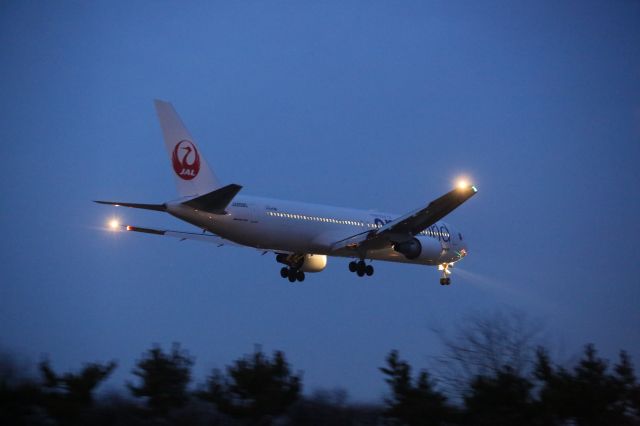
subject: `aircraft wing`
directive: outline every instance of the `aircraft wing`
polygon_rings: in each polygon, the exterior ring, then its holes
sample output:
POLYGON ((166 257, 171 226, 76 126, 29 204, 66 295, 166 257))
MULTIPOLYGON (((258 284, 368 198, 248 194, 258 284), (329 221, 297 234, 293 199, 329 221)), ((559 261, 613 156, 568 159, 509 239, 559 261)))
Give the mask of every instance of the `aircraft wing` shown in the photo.
POLYGON ((120 231, 127 231, 151 234, 156 235, 173 237, 181 240, 194 240, 216 244, 218 247, 226 245, 241 247, 245 247, 244 246, 210 233, 196 233, 156 229, 139 227, 128 225, 126 226, 121 226, 120 231))
POLYGON ((444 217, 478 192, 474 185, 461 188, 457 188, 432 201, 426 206, 405 214, 375 230, 361 233, 336 242, 332 247, 332 251, 351 250, 357 250, 364 251, 383 248, 395 242, 400 242, 411 238, 444 217))
POLYGON ((127 202, 107 201, 94 200, 95 203, 103 204, 108 205, 112 205, 118 207, 123 206, 121 207, 126 207, 142 209, 160 211, 166 212, 166 204, 153 204, 131 203, 127 202))
POLYGON ((451 191, 431 202, 425 207, 416 210, 400 217, 386 224, 377 230, 377 234, 382 234, 390 232, 399 233, 409 233, 414 236, 444 217, 478 192, 474 185, 462 188, 457 188, 451 191))

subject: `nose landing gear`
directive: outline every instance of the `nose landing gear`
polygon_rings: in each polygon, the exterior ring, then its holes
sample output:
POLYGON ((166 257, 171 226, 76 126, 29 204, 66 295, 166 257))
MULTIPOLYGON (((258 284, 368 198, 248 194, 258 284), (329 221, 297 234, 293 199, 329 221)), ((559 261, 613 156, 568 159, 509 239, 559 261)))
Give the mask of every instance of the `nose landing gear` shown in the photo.
POLYGON ((449 268, 453 266, 454 265, 447 263, 446 263, 438 265, 438 269, 441 271, 442 275, 440 279, 440 285, 450 285, 451 281, 450 277, 449 276, 452 272, 449 268))
POLYGON ((370 276, 374 274, 374 269, 372 265, 366 265, 363 259, 357 262, 353 261, 349 262, 349 272, 355 272, 359 277, 363 277, 365 275, 370 276))

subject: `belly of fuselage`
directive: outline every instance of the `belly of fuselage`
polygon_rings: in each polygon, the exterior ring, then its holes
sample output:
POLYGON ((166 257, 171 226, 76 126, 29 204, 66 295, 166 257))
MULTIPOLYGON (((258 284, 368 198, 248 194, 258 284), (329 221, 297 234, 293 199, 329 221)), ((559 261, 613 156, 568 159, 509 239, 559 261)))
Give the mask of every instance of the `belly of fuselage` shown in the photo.
MULTIPOLYGON (((333 243, 347 237, 360 233, 363 229, 356 227, 346 229, 330 224, 299 221, 276 221, 258 217, 251 210, 231 209, 227 215, 216 215, 205 212, 179 209, 170 213, 175 216, 238 244, 276 252, 288 252, 330 255, 351 258, 358 258, 358 252, 349 252, 333 253, 331 249, 333 243)), ((368 251, 365 258, 384 261, 429 265, 435 265, 445 262, 452 262, 459 259, 454 253, 455 249, 443 244, 443 254, 438 260, 412 260, 390 248, 368 251)))

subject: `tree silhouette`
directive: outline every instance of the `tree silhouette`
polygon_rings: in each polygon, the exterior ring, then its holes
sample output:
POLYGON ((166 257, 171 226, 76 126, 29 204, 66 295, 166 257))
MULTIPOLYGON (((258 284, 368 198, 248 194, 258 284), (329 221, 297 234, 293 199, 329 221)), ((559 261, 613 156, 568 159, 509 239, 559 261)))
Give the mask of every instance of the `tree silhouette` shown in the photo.
POLYGON ((507 368, 515 374, 525 377, 531 372, 535 358, 536 344, 541 328, 536 322, 518 311, 497 311, 492 314, 478 313, 469 316, 449 332, 434 330, 444 346, 444 353, 437 358, 438 376, 452 396, 464 395, 477 376, 496 377, 507 368))
POLYGON ((510 367, 506 367, 493 376, 478 376, 470 383, 470 390, 464 397, 467 423, 475 425, 522 425, 530 425, 537 424, 536 408, 531 392, 533 385, 529 380, 519 375, 510 367))
MULTIPOLYGON (((132 372, 140 382, 127 384, 134 396, 144 398, 143 403, 115 394, 95 398, 95 390, 115 370, 116 362, 85 364, 78 372, 56 373, 47 359, 38 364, 39 380, 26 373, 29 367, 0 352, 0 425, 38 425, 183 424, 187 425, 218 424, 267 425, 277 421, 278 425, 362 425, 366 424, 447 425, 590 426, 601 425, 640 426, 640 387, 629 355, 623 350, 615 362, 601 358, 593 345, 586 345, 575 364, 562 366, 553 362, 545 348, 538 348, 532 370, 528 368, 514 369, 510 360, 525 360, 517 349, 508 345, 506 353, 500 350, 506 343, 498 341, 501 333, 485 329, 491 323, 484 323, 481 337, 467 341, 473 351, 469 359, 477 363, 468 371, 483 371, 470 377, 464 385, 465 392, 452 395, 457 405, 450 404, 425 369, 412 374, 412 368, 395 350, 390 352, 381 371, 390 390, 384 405, 347 403, 347 392, 343 390, 321 391, 305 398, 301 394, 301 374, 293 374, 282 352, 274 352, 270 358, 257 347, 254 352, 235 361, 222 372, 216 369, 194 399, 188 390, 193 359, 175 343, 168 353, 156 346, 144 353, 132 372), (501 359, 509 361, 497 368, 501 359)), ((451 360, 458 368, 464 357, 451 360)), ((517 345, 530 340, 508 340, 517 345)))
POLYGON ((207 382, 206 389, 198 393, 201 398, 216 405, 219 411, 238 419, 245 419, 254 424, 271 424, 272 418, 283 414, 299 398, 301 391, 301 379, 299 375, 293 375, 282 351, 275 351, 271 360, 257 347, 253 353, 235 361, 233 365, 226 367, 226 375, 215 369, 207 382))
POLYGON ((128 383, 128 387, 134 396, 146 398, 148 406, 154 414, 161 416, 167 416, 171 409, 183 407, 189 398, 187 387, 191 379, 191 368, 193 364, 193 360, 185 351, 181 350, 179 343, 174 343, 170 353, 164 353, 160 346, 155 346, 146 353, 137 363, 133 373, 141 382, 139 386, 128 383))
POLYGON ((23 372, 29 367, 23 363, 18 362, 14 357, 7 353, 0 351, 0 424, 5 425, 18 425, 39 424, 44 423, 43 415, 40 409, 43 397, 39 384, 31 378, 26 376, 23 372))
POLYGON ((633 366, 627 352, 621 351, 619 355, 619 360, 614 368, 618 399, 615 404, 615 410, 623 415, 630 420, 629 424, 640 424, 640 386, 637 382, 633 366))
POLYGON ((346 390, 339 388, 329 390, 317 389, 310 396, 302 397, 300 401, 287 411, 287 425, 324 426, 326 425, 341 426, 370 425, 381 424, 381 411, 379 406, 371 404, 354 403, 348 401, 348 394, 346 390))
POLYGON ((82 411, 92 407, 94 400, 93 393, 96 387, 112 373, 117 364, 113 361, 104 365, 97 363, 86 364, 79 373, 66 373, 61 376, 55 373, 50 364, 49 360, 44 360, 38 365, 43 381, 44 395, 43 402, 48 413, 62 423, 73 423, 79 421, 78 418, 82 411))
POLYGON ((411 367, 407 362, 400 359, 398 351, 392 350, 386 359, 387 367, 380 368, 381 372, 387 376, 385 380, 391 388, 391 397, 386 399, 387 408, 385 415, 408 425, 439 425, 444 423, 450 411, 446 404, 446 397, 435 389, 426 370, 421 370, 415 382, 411 376, 411 367))
POLYGON ((44 360, 38 365, 43 378, 43 383, 46 388, 61 391, 67 399, 74 401, 83 406, 90 406, 93 402, 93 392, 97 386, 111 374, 117 365, 114 361, 104 365, 96 363, 86 364, 78 374, 69 373, 59 376, 53 371, 48 360, 44 360))
POLYGON ((572 371, 552 365, 546 350, 540 349, 537 354, 536 375, 542 384, 540 392, 540 404, 549 424, 563 424, 569 421, 579 425, 628 425, 640 423, 640 392, 632 366, 628 356, 625 352, 621 352, 619 362, 614 368, 613 374, 609 372, 607 362, 598 356, 593 345, 586 345, 583 356, 572 371))

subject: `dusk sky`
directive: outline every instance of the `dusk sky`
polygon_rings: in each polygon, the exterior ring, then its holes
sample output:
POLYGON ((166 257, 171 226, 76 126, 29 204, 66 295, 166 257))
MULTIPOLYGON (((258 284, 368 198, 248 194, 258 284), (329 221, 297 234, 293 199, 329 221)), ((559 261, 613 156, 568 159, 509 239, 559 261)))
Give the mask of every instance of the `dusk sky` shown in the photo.
POLYGON ((104 388, 122 390, 136 359, 156 342, 166 348, 177 341, 196 358, 195 383, 261 344, 265 351, 283 350, 295 370, 303 370, 305 391, 343 386, 354 400, 379 401, 387 388, 378 369, 392 348, 419 368, 442 350, 431 328, 457 326, 474 313, 516 309, 544 325, 544 339, 561 360, 570 360, 590 341, 609 359, 625 348, 640 365, 640 193, 640 1, 454 2, 401 1, 251 2, 2 2, 0 8, 0 154, 3 164, 0 233, 0 352, 10 352, 34 364, 46 355, 58 371, 78 370, 83 362, 118 360, 119 366, 104 388), (127 224, 191 231, 196 229, 165 214, 95 205, 94 198, 158 204, 178 196, 152 102, 156 98, 171 101, 197 141, 204 156, 224 183, 239 183, 248 194, 405 214, 450 190, 459 175, 469 176, 480 192, 445 219, 465 232, 471 254, 455 267, 451 286, 440 287, 436 268, 377 262, 375 276, 363 280, 348 272, 346 259, 330 258, 327 270, 294 285, 280 278, 274 254, 145 235, 108 233, 103 227, 114 214, 127 224))

